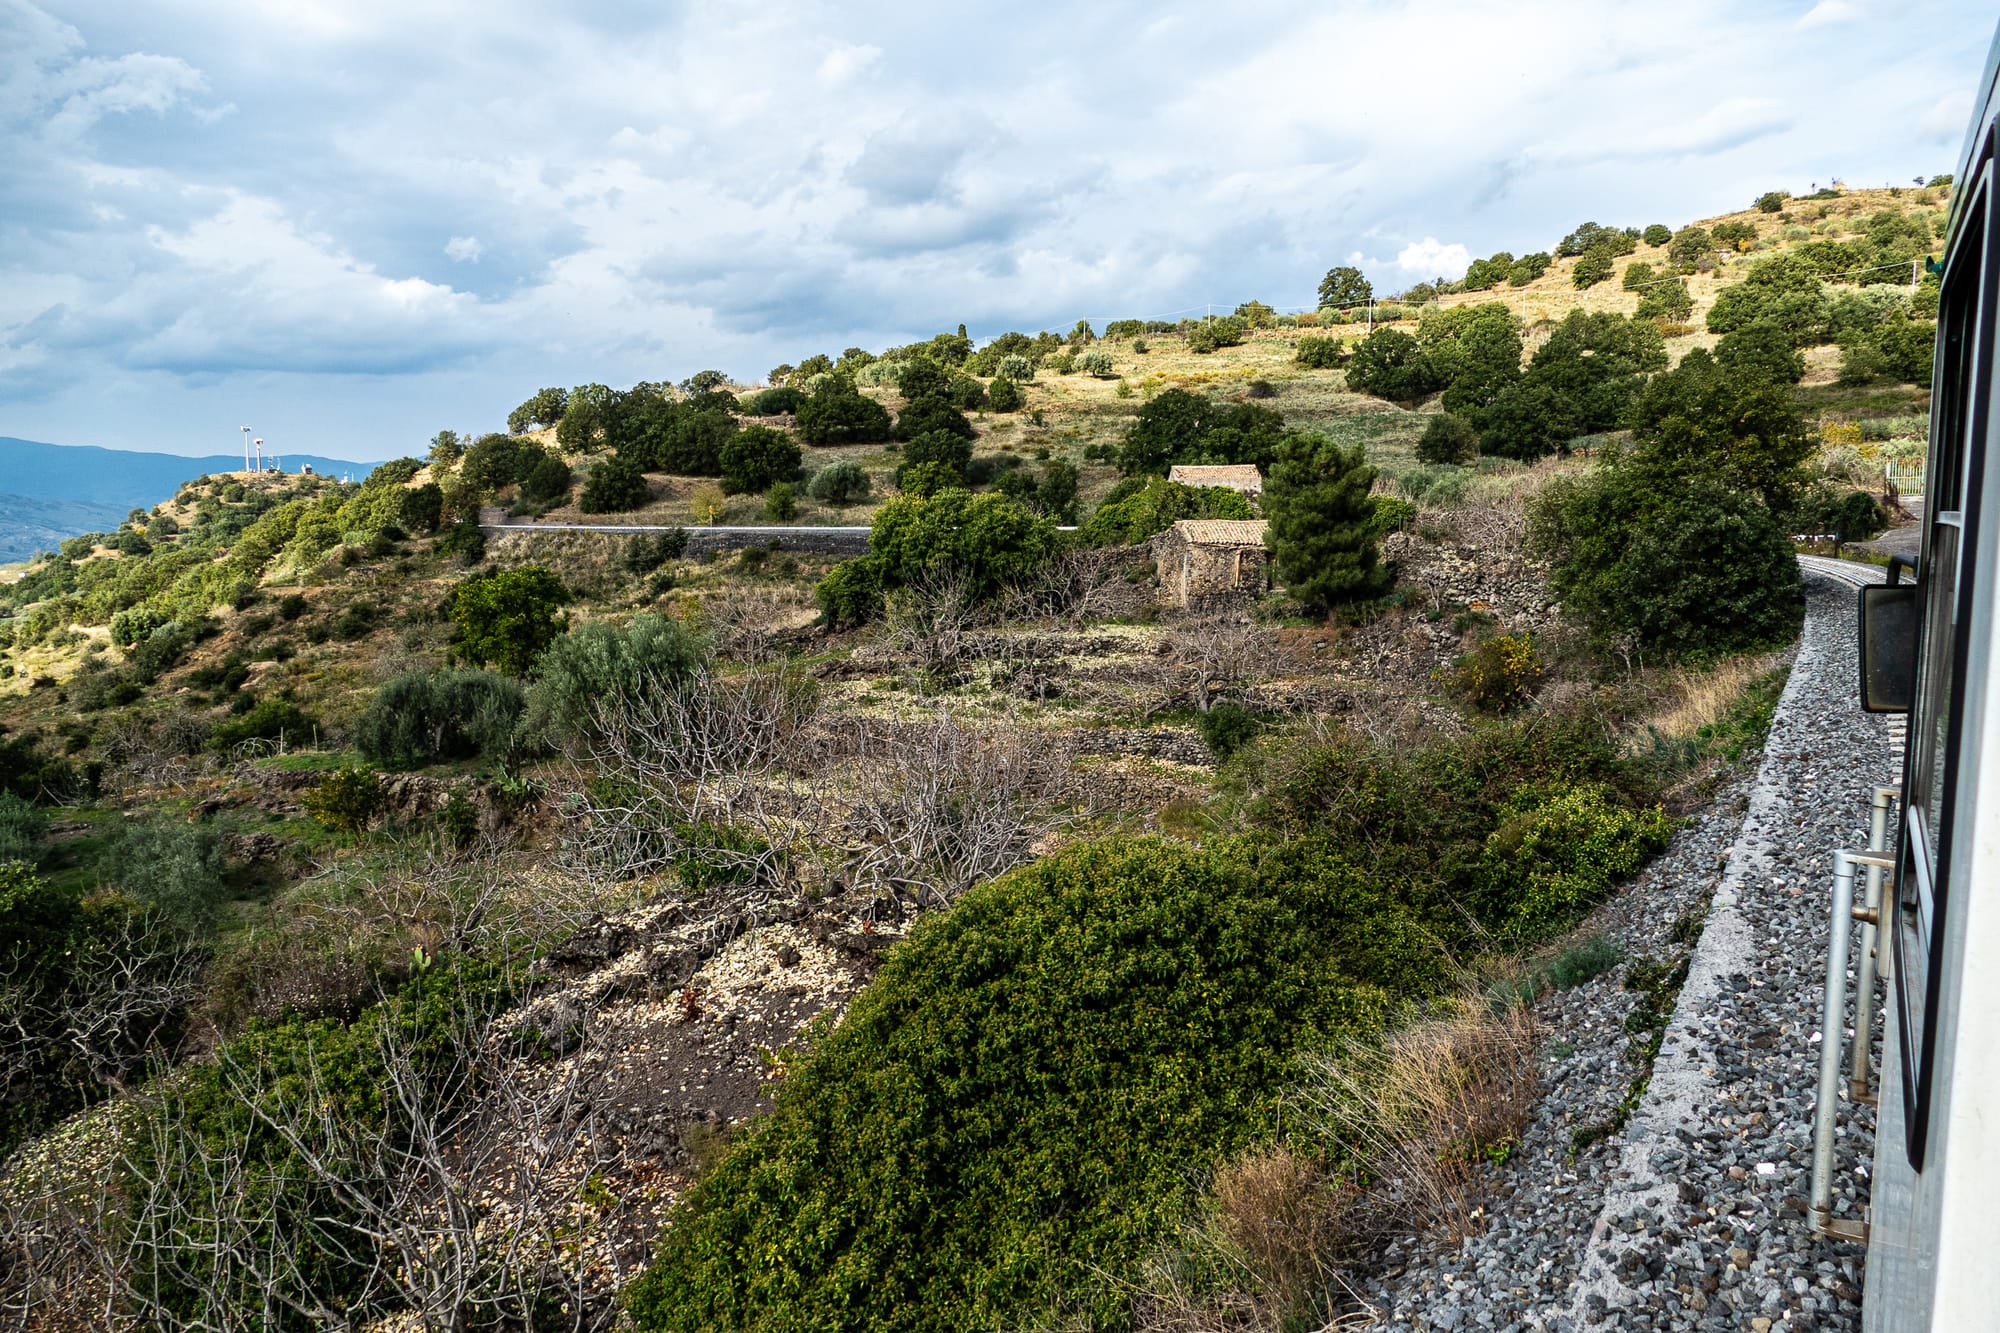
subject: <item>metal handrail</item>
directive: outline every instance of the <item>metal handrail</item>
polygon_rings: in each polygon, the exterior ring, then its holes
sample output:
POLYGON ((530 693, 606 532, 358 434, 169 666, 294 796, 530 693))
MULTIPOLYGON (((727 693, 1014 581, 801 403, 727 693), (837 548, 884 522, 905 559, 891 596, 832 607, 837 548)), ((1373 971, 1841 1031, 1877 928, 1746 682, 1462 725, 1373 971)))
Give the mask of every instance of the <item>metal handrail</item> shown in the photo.
POLYGON ((1814 1116, 1814 1139, 1809 1220, 1812 1231, 1834 1238, 1866 1242, 1868 1222, 1832 1216, 1832 1172, 1842 1062, 1849 1045, 1843 1038, 1847 998, 1846 979, 1851 929, 1857 921, 1863 925, 1861 973, 1866 986, 1857 997, 1857 1019, 1850 1092, 1858 1085, 1865 1092, 1873 1027, 1872 1006, 1883 873, 1895 865, 1884 853, 1889 823, 1887 801, 1899 793, 1894 788, 1877 788, 1870 851, 1835 850, 1826 977, 1823 1002, 1819 1077, 1814 1116), (1857 910, 1854 904, 1856 868, 1866 869, 1864 908, 1857 910))

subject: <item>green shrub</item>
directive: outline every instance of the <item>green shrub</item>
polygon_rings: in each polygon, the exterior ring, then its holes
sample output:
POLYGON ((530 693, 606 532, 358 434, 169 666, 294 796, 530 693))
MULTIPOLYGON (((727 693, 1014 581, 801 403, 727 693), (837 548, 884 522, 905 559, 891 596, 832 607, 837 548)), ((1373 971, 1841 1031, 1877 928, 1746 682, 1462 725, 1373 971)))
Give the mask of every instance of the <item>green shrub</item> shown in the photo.
POLYGON ((1632 634, 1648 653, 1669 658, 1702 657, 1774 646, 1789 639, 1801 621, 1802 597, 1792 545, 1764 505, 1707 472, 1679 476, 1665 483, 1659 471, 1627 463, 1601 468, 1587 479, 1560 478, 1540 494, 1530 509, 1530 532, 1535 548, 1551 562, 1551 584, 1565 606, 1601 636, 1632 634))
POLYGON ((650 489, 639 463, 621 453, 598 459, 592 466, 578 501, 578 509, 585 514, 628 512, 644 506, 650 500, 650 489))
POLYGON ((584 622, 554 640, 535 662, 535 679, 525 692, 520 734, 529 742, 576 754, 597 738, 602 713, 678 686, 696 673, 708 659, 705 640, 680 620, 643 612, 621 626, 598 620, 584 622))
POLYGON ((963 475, 946 463, 928 460, 900 465, 896 474, 897 485, 904 495, 917 498, 926 498, 948 489, 963 489, 968 483, 963 475))
POLYGON ((789 522, 795 518, 797 513, 796 491, 791 481, 780 481, 772 484, 766 493, 764 505, 766 516, 775 522, 789 522))
POLYGON ((1029 574, 1056 553, 1057 537, 1054 521, 1033 515, 1005 496, 947 488, 927 497, 905 495, 890 501, 877 514, 869 537, 872 556, 880 561, 885 586, 896 587, 926 570, 951 569, 967 578, 970 595, 982 599, 1029 574))
POLYGON ((628 570, 636 574, 647 574, 657 570, 668 561, 680 558, 685 552, 688 539, 685 528, 676 527, 651 534, 641 533, 630 538, 626 545, 623 562, 628 570))
POLYGON ((1254 519, 1255 511, 1247 497, 1234 489, 1222 487, 1191 487, 1156 476, 1129 477, 1115 486, 1084 526, 1080 535, 1084 544, 1093 547, 1132 545, 1147 541, 1181 519, 1254 519))
POLYGON ((562 632, 564 622, 557 609, 571 599, 568 591, 556 576, 537 565, 466 579, 453 592, 449 613, 457 628, 456 651, 470 662, 494 665, 510 676, 521 676, 549 644, 562 632))
POLYGON ((866 623, 882 613, 884 603, 883 571, 881 562, 872 555, 847 560, 836 564, 816 586, 815 594, 823 619, 834 628, 849 627, 866 623))
POLYGON ((1432 464, 1451 465, 1464 464, 1476 456, 1479 438, 1477 429, 1462 417, 1448 412, 1432 417, 1416 447, 1416 454, 1420 461, 1432 464))
POLYGON ((1454 663, 1449 675, 1452 684, 1466 700, 1485 713, 1505 713, 1530 701, 1544 674, 1544 664, 1530 636, 1524 634, 1495 636, 1483 640, 1454 663))
POLYGON ((1035 363, 1026 356, 1018 354, 1011 354, 1001 358, 997 367, 997 378, 1005 378, 1017 386, 1034 381, 1036 374, 1035 363))
POLYGON ((1254 739, 1264 728, 1264 719, 1260 714, 1232 701, 1221 701, 1197 717, 1197 727, 1203 740, 1218 763, 1226 762, 1233 754, 1254 739))
POLYGON ((1624 951, 1606 935, 1598 934, 1562 950, 1546 965, 1545 974, 1550 985, 1557 989, 1571 989, 1613 969, 1624 960, 1624 951))
POLYGON ((1756 210, 1762 213, 1777 213, 1782 211, 1786 200, 1791 197, 1788 192, 1773 190, 1758 196, 1754 203, 1756 210))
POLYGON ((573 474, 568 464, 556 456, 546 455, 535 464, 521 484, 520 491, 522 498, 536 504, 550 504, 567 500, 573 480, 573 474))
POLYGON ((40 858, 46 827, 46 816, 28 801, 10 791, 0 789, 0 862, 18 861, 33 866, 40 858))
POLYGON ((742 399, 742 407, 745 415, 762 417, 797 413, 806 396, 796 388, 778 386, 752 394, 742 399))
POLYGON ((1275 1102, 1299 1046, 1374 1031, 1386 1013, 1381 991, 1350 979, 1338 960, 1366 956, 1328 943, 1356 926, 1354 904, 1376 910, 1370 936, 1388 936, 1394 909, 1361 872, 1325 856, 1263 877, 1239 854, 1142 841, 1078 845, 966 894, 950 912, 922 920, 845 1017, 788 1071, 775 1113, 759 1120, 677 1212, 652 1267, 630 1290, 633 1321, 642 1330, 778 1327, 965 1330, 1036 1323, 1083 1287, 1095 1321, 1123 1319, 1127 1300, 1112 1282, 1090 1290, 1083 1273, 1127 1274, 1191 1206, 1200 1174, 1270 1131, 1275 1102))
POLYGON ((523 711, 523 690, 517 682, 491 672, 459 670, 435 673, 413 672, 394 677, 378 690, 354 726, 353 745, 369 761, 394 767, 414 767, 439 761, 483 755, 500 758, 510 753, 513 733, 523 711))
MULTIPOLYGON (((293 746, 308 744, 318 735, 316 720, 289 700, 268 698, 254 701, 253 705, 241 714, 215 726, 209 734, 208 749, 227 755, 239 746, 252 741, 271 741, 293 746)), ((239 698, 250 697, 240 693, 239 698)))
POLYGON ((800 474, 801 450, 784 432, 761 426, 751 426, 738 431, 721 447, 720 460, 723 486, 726 492, 747 494, 765 491, 774 483, 795 481, 800 474))
POLYGON ((569 392, 559 387, 542 388, 508 415, 508 430, 517 436, 532 428, 555 427, 562 419, 569 403, 569 392))
POLYGON ((1299 366, 1310 369, 1332 369, 1340 366, 1342 354, 1342 341, 1339 337, 1303 335, 1298 339, 1295 349, 1294 360, 1299 366))
POLYGON ((808 487, 809 494, 815 499, 827 503, 844 506, 866 498, 871 490, 869 475, 858 462, 843 459, 831 463, 814 474, 808 487))
POLYGON ((1642 295, 1635 312, 1636 318, 1660 320, 1671 323, 1685 322, 1693 313, 1693 299, 1684 279, 1677 277, 1669 280, 1656 280, 1642 295))
POLYGON ((994 378, 989 389, 989 400, 993 411, 1001 413, 1011 413, 1017 411, 1024 405, 1025 395, 1018 381, 1003 372, 994 378))
POLYGON ((1586 289, 1610 278, 1615 270, 1616 251, 1609 248, 1591 248, 1579 257, 1572 271, 1572 285, 1578 289, 1586 289))
POLYGON ((1642 234, 1642 239, 1647 246, 1657 247, 1667 245, 1671 240, 1673 234, 1671 230, 1662 224, 1655 223, 1646 227, 1642 234))
POLYGON ((224 881, 224 860, 216 837, 206 828, 179 823, 141 823, 125 829, 98 858, 99 875, 135 901, 151 908, 181 931, 194 935, 208 932, 229 894, 224 881))
POLYGON ((1674 823, 1659 809, 1635 810, 1618 803, 1613 794, 1601 785, 1582 784, 1544 793, 1526 790, 1514 801, 1502 823, 1487 840, 1488 893, 1504 906, 1508 933, 1531 938, 1571 924, 1608 896, 1613 885, 1633 874, 1668 844, 1674 823))
POLYGON ((1443 382, 1426 351, 1413 336, 1399 329, 1381 327, 1357 343, 1348 362, 1347 381, 1349 388, 1393 401, 1413 402, 1442 387, 1443 382))
POLYGON ((349 766, 336 770, 303 795, 302 804, 308 815, 327 828, 351 834, 360 834, 383 808, 385 799, 379 778, 372 770, 349 766))
POLYGON ((1076 358, 1076 367, 1079 372, 1101 379, 1115 378, 1116 374, 1110 354, 1100 349, 1091 349, 1078 354, 1076 358))

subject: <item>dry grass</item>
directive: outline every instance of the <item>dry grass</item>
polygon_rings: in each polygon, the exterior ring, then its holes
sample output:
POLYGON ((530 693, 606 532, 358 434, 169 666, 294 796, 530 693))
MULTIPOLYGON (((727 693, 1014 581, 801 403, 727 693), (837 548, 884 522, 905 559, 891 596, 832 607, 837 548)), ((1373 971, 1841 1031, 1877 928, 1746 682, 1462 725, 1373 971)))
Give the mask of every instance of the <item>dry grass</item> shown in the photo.
POLYGON ((1324 1141, 1342 1146, 1371 1185, 1364 1202, 1370 1225, 1399 1231, 1441 1227, 1460 1238, 1481 1231, 1477 1183, 1483 1164, 1504 1159, 1525 1124, 1539 1089, 1535 1058, 1536 1030, 1527 1009, 1510 1005, 1495 1012, 1483 998, 1463 1000, 1455 1010, 1403 1028, 1379 1046, 1351 1041, 1332 1053, 1307 1059, 1307 1076, 1288 1103, 1299 1125, 1324 1141))
POLYGON ((1177 1245, 1154 1254, 1131 1289, 1134 1326, 1150 1333, 1345 1327, 1368 1317, 1345 1273, 1356 1254, 1385 1235, 1443 1227, 1455 1238, 1481 1230, 1480 1176, 1486 1164, 1503 1158, 1524 1127, 1538 1091, 1535 1026, 1522 1006, 1493 1007, 1482 997, 1467 997, 1454 1008, 1405 1027, 1378 1046, 1356 1041, 1306 1061, 1307 1077, 1286 1101, 1289 1140, 1252 1149, 1218 1168, 1198 1220, 1182 1228, 1177 1245))
MULTIPOLYGON (((1776 652, 1730 658, 1707 671, 1679 669, 1663 673, 1664 695, 1661 705, 1648 721, 1649 730, 1664 738, 1678 741, 1694 738, 1705 728, 1718 724, 1729 714, 1751 681, 1782 666, 1787 654, 1776 652)), ((1634 734, 1646 735, 1645 727, 1634 734)))

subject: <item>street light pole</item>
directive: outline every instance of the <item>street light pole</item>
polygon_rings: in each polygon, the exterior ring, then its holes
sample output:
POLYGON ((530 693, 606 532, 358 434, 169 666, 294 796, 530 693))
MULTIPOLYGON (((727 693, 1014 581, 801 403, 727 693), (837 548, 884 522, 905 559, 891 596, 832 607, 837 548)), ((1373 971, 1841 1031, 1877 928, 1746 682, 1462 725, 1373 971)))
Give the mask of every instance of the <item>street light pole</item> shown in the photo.
POLYGON ((240 427, 243 436, 245 469, 246 473, 250 470, 251 453, 250 436, 251 428, 246 425, 240 427))
POLYGON ((260 436, 253 441, 256 449, 256 472, 261 475, 263 471, 262 446, 264 441, 260 436))

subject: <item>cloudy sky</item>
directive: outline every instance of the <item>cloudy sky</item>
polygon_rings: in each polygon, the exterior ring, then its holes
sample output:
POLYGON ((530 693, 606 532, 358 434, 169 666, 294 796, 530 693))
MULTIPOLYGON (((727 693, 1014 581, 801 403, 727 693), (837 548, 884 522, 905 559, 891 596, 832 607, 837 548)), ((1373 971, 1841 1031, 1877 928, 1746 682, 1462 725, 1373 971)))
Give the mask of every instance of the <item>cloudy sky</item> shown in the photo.
POLYGON ((1264 300, 1282 309, 1308 306, 1327 266, 1358 261, 1383 291, 1461 270, 1469 255, 1545 248, 1579 221, 1673 224, 1738 207, 1764 189, 1899 182, 1953 168, 1996 15, 1984 6, 1884 0, 1312 3, 961 5, 476 0, 0 0, 0 435, 187 453, 229 452, 245 422, 280 448, 370 460, 418 450, 436 429, 489 430, 538 385, 680 379, 709 366, 748 380, 813 352, 904 341, 964 322, 976 336, 1264 300))

